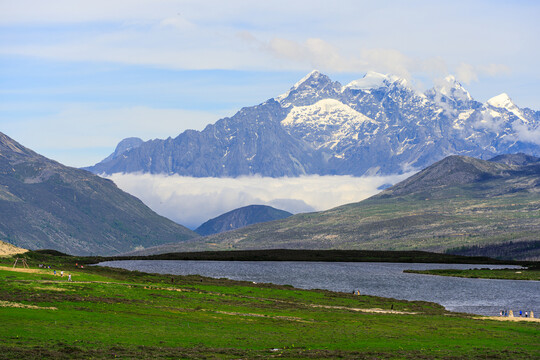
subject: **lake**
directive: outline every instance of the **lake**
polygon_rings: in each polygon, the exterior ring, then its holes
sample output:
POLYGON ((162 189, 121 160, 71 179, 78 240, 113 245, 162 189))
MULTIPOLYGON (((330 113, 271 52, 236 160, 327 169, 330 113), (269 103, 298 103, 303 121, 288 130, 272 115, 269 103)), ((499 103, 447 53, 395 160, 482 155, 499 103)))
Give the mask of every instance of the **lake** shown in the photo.
POLYGON ((168 260, 103 261, 100 265, 152 273, 183 275, 196 274, 216 278, 221 278, 288 285, 305 289, 324 289, 341 292, 351 292, 358 289, 363 294, 409 300, 421 300, 439 303, 449 310, 484 315, 498 315, 501 309, 511 309, 518 312, 531 310, 540 315, 540 281, 526 281, 459 278, 403 273, 404 269, 425 270, 430 269, 515 268, 507 265, 434 264, 410 263, 297 262, 243 261, 190 261, 168 260))

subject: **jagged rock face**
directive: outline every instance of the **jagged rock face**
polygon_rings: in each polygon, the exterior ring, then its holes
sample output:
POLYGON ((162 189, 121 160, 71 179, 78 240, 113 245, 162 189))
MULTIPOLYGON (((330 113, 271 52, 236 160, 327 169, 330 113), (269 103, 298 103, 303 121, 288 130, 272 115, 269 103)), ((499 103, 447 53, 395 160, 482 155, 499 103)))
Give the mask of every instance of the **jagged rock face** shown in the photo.
POLYGON ((300 106, 306 106, 311 105, 323 99, 339 99, 342 88, 341 84, 338 82, 333 82, 328 76, 324 75, 317 71, 313 71, 293 86, 287 93, 283 94, 276 98, 285 108, 291 105, 300 106))
POLYGON ((134 146, 119 146, 113 155, 88 170, 96 173, 141 172, 176 174, 201 177, 209 176, 218 177, 257 174, 274 177, 310 174, 338 174, 343 175, 392 174, 425 167, 450 155, 464 155, 487 159, 499 154, 521 152, 540 156, 540 140, 537 135, 540 130, 540 112, 517 107, 505 93, 497 96, 483 104, 476 101, 451 75, 423 94, 412 88, 407 81, 398 77, 370 72, 363 78, 343 86, 317 71, 313 71, 295 85, 286 93, 257 106, 245 108, 230 118, 222 119, 200 132, 189 130, 172 139, 150 141, 134 146))
POLYGON ((142 139, 134 137, 130 137, 132 138, 127 138, 122 140, 117 146, 114 152, 102 161, 101 163, 106 163, 115 159, 120 156, 124 153, 131 150, 136 148, 143 144, 144 142, 142 139))
POLYGON ((24 147, 0 132, 0 240, 28 249, 52 249, 75 255, 111 255, 132 250, 138 247, 146 247, 198 237, 194 232, 163 217, 156 214, 136 198, 118 189, 114 183, 83 170, 68 167, 44 157, 24 147))
POLYGON ((135 172, 140 171, 154 173, 176 174, 203 177, 232 177, 248 174, 259 174, 272 177, 285 176, 294 176, 317 173, 321 156, 307 144, 294 138, 279 124, 289 111, 274 100, 270 100, 260 105, 243 109, 230 118, 225 118, 212 125, 208 125, 202 132, 189 130, 174 139, 152 140, 128 151, 108 162, 103 162, 88 169, 96 173, 135 172))

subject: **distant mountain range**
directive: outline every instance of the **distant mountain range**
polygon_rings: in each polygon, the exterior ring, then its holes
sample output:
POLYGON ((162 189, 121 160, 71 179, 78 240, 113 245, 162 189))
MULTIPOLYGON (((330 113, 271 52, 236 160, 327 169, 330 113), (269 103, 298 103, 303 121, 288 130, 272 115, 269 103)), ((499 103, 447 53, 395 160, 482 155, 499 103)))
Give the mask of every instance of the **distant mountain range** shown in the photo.
POLYGON ((146 247, 187 240, 199 236, 190 230, 156 214, 136 198, 118 189, 112 181, 101 178, 87 171, 68 167, 46 158, 24 147, 4 134, 0 132, 0 240, 27 249, 52 249, 75 255, 112 255, 142 247, 146 247))
POLYGON ((210 250, 289 249, 351 249, 374 250, 422 250, 440 252, 459 248, 495 245, 500 253, 505 243, 514 242, 509 248, 516 251, 506 253, 503 257, 521 259, 540 259, 540 250, 538 234, 540 230, 540 158, 520 154, 499 156, 488 161, 462 156, 450 156, 399 183, 364 201, 316 213, 300 214, 281 220, 253 225, 240 229, 176 244, 146 249, 139 254, 210 250))
POLYGON ((250 205, 233 210, 207 221, 198 227, 195 232, 203 236, 215 234, 240 228, 253 224, 283 219, 293 215, 289 212, 264 205, 250 205))
POLYGON ((422 169, 447 156, 455 154, 487 159, 500 154, 523 152, 540 157, 540 112, 516 106, 506 94, 500 94, 483 103, 475 101, 466 89, 451 76, 424 93, 417 92, 404 78, 370 72, 363 78, 343 86, 317 71, 313 71, 283 94, 256 106, 243 108, 232 117, 222 119, 200 131, 188 130, 173 138, 145 141, 135 138, 128 138, 119 143, 114 153, 99 163, 87 169, 97 174, 124 172, 139 172, 182 175, 200 177, 234 177, 253 174, 275 177, 314 174, 364 175, 401 173, 411 169, 422 169))

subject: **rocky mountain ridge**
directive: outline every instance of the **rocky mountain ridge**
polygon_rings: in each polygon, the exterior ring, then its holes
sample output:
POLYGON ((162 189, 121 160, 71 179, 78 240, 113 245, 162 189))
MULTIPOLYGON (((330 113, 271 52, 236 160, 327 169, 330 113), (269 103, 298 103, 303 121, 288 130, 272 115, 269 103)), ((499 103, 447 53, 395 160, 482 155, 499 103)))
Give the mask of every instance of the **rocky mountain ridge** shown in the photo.
POLYGON ((118 189, 113 182, 95 175, 87 171, 68 167, 42 156, 23 146, 0 132, 0 240, 27 249, 52 249, 75 255, 112 255, 142 247, 146 247, 185 240, 199 236, 190 230, 156 214, 136 198, 118 189))
POLYGON ((540 111, 521 109, 505 94, 498 95, 483 103, 475 101, 468 91, 453 77, 449 76, 424 93, 415 90, 406 79, 370 72, 363 77, 344 86, 318 71, 313 71, 283 94, 256 106, 243 108, 232 117, 222 119, 200 131, 187 130, 173 139, 144 141, 130 139, 129 145, 124 141, 109 158, 87 169, 95 173, 136 172, 171 174, 200 177, 234 177, 254 174, 275 177, 311 174, 332 175, 397 174, 413 169, 421 169, 449 155, 463 155, 486 159, 500 154, 522 152, 538 156, 540 152, 540 140, 535 136, 540 130, 540 111))

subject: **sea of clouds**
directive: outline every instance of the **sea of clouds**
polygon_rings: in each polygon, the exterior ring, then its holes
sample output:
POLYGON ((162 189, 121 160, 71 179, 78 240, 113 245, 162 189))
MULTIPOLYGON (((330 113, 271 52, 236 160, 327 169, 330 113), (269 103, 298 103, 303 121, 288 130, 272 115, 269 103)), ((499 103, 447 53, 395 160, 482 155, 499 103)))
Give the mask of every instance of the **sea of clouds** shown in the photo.
POLYGON ((360 201, 379 192, 379 187, 398 182, 408 177, 411 173, 399 175, 354 177, 350 176, 324 176, 312 175, 308 176, 275 178, 256 176, 247 176, 235 178, 199 178, 171 175, 131 174, 114 174, 108 177, 121 189, 137 197, 157 213, 192 229, 197 227, 204 222, 231 210, 252 204, 267 205, 294 213, 318 211, 329 209, 344 204, 360 201))

